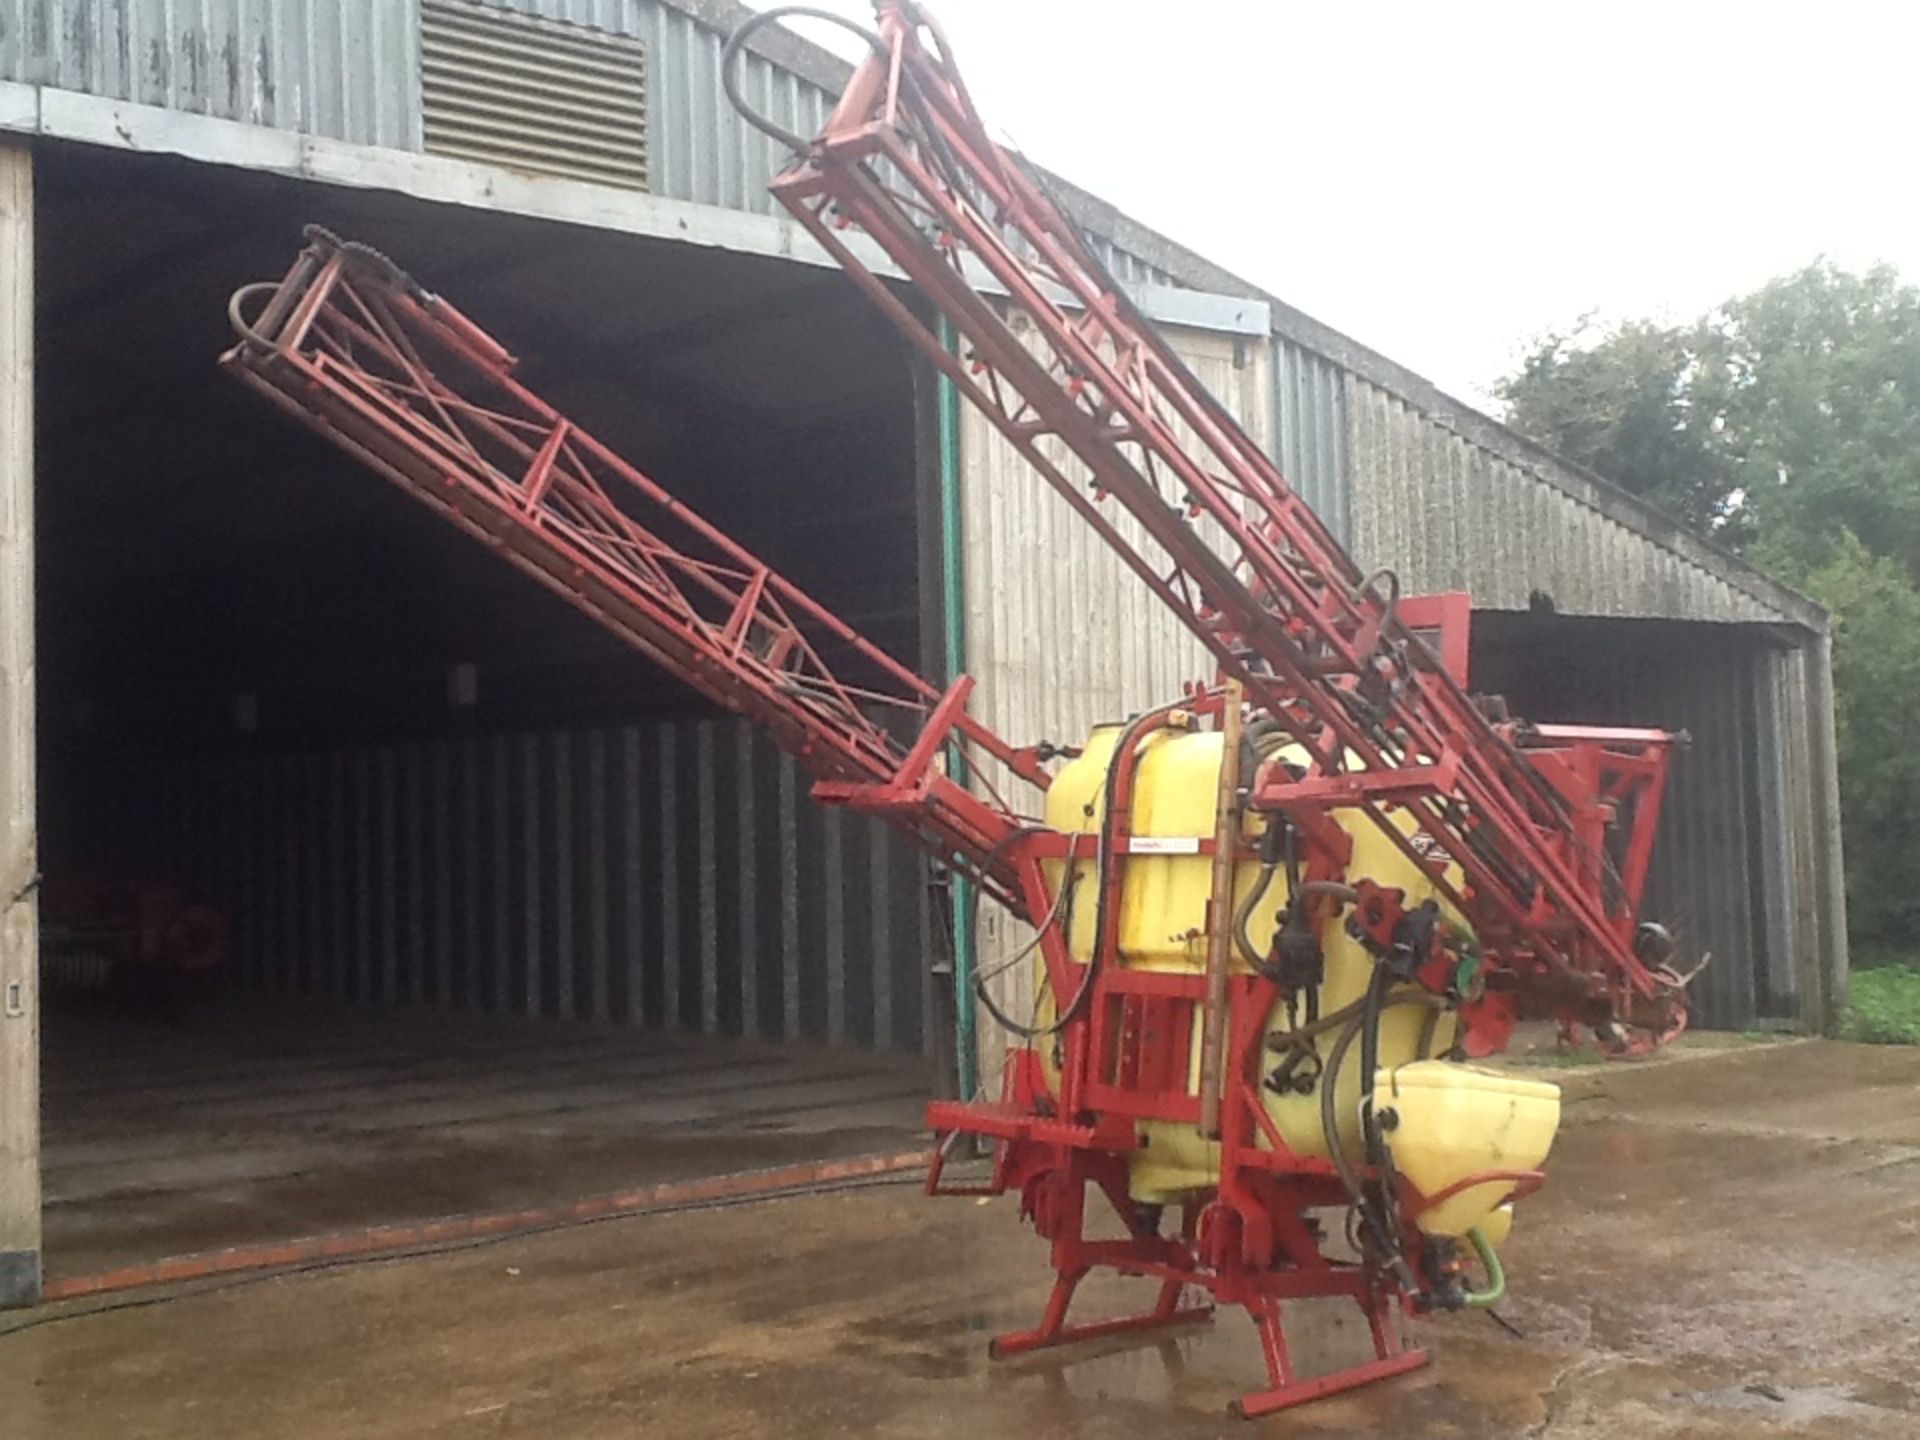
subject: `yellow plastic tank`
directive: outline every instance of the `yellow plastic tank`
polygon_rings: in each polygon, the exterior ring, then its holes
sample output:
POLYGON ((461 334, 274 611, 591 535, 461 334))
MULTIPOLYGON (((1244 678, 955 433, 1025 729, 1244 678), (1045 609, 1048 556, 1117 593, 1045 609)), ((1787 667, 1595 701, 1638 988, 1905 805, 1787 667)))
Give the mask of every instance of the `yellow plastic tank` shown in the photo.
MULTIPOLYGON (((1559 1087, 1442 1061, 1424 1060, 1379 1070, 1374 1091, 1374 1114, 1380 1118, 1395 1167, 1422 1195, 1433 1196, 1479 1172, 1536 1170, 1545 1161, 1556 1132, 1560 1107, 1559 1087)), ((1484 1225, 1513 1191, 1512 1181, 1494 1181, 1470 1186, 1415 1217, 1415 1224, 1431 1235, 1458 1237, 1477 1225, 1484 1225)))
MULTIPOLYGON (((1217 730, 1158 731, 1141 742, 1131 819, 1133 838, 1163 847, 1159 853, 1132 856, 1126 867, 1117 922, 1121 964, 1134 968, 1178 973, 1204 970, 1211 862, 1199 845, 1212 837, 1223 737, 1217 730)), ((1132 1165, 1130 1191, 1142 1202, 1166 1203, 1218 1184, 1219 1150, 1191 1125, 1142 1122, 1143 1147, 1132 1165)), ((1102 824, 1105 779, 1123 727, 1095 728, 1080 756, 1061 769, 1047 794, 1045 820, 1062 832, 1094 832, 1102 824)), ((1354 838, 1351 874, 1403 889, 1410 908, 1431 897, 1451 922, 1465 924, 1424 872, 1361 813, 1335 811, 1332 818, 1354 838)), ((1456 1022, 1425 1007, 1402 1004, 1382 1015, 1378 1061, 1383 1069, 1413 1062, 1451 1046, 1456 1022)), ((1334 917, 1320 935, 1326 966, 1318 1010, 1325 1016, 1363 997, 1372 973, 1373 960, 1334 917)), ((1287 1146, 1300 1155, 1327 1159, 1330 1149, 1320 1113, 1322 1077, 1308 1094, 1276 1094, 1262 1085, 1262 1102, 1287 1146)), ((1359 1158, 1358 1102, 1363 1094, 1359 1044, 1354 1043, 1331 1082, 1335 1086, 1336 1136, 1344 1154, 1359 1158)), ((1097 920, 1095 862, 1076 861, 1079 876, 1070 931, 1071 951, 1082 961, 1090 954, 1097 920)), ((1271 936, 1289 897, 1283 870, 1248 917, 1247 932, 1261 945, 1271 936)), ((1258 883, 1258 863, 1235 867, 1235 908, 1258 883)), ((1201 1020, 1196 1011, 1190 1053, 1189 1093, 1198 1094, 1201 1020)), ((1339 1036, 1337 1026, 1305 1042, 1323 1063, 1339 1036)), ((1035 1013, 1041 1025, 1052 1022, 1059 998, 1042 991, 1035 1013)), ((1053 1047, 1042 1041, 1039 1056, 1051 1082, 1058 1085, 1053 1047)), ((1277 1006, 1268 1023, 1270 1033, 1290 1026, 1284 1006, 1277 1006)), ((1284 1062, 1271 1049, 1262 1056, 1262 1080, 1284 1062)), ((1249 839, 1264 825, 1263 817, 1249 817, 1249 839)), ((1249 970, 1236 948, 1232 965, 1239 974, 1249 970)), ((1055 865, 1049 880, 1058 886, 1064 866, 1055 865)), ((1036 956, 1035 984, 1045 987, 1036 956)))

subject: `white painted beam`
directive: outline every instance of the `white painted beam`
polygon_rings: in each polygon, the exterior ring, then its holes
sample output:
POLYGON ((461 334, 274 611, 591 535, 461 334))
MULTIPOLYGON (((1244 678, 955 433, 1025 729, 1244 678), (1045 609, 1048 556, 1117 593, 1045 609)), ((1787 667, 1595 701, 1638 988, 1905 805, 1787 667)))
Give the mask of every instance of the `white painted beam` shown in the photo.
MULTIPOLYGON (((10 82, 0 84, 0 129, 140 153, 157 153, 348 188, 389 191, 422 200, 826 267, 835 262, 799 224, 785 216, 756 214, 576 181, 531 175, 445 157, 360 145, 56 89, 10 82)), ((1261 336, 1269 334, 1270 307, 1261 301, 1155 286, 1135 291, 1133 297, 1150 319, 1179 326, 1261 336)), ((878 273, 900 279, 898 272, 869 237, 846 236, 859 258, 878 273)), ((973 279, 985 291, 998 289, 983 273, 973 279)))
POLYGON ((33 449, 34 198, 31 149, 16 140, 0 140, 0 1306, 31 1304, 39 1297, 41 1232, 35 723, 33 449))

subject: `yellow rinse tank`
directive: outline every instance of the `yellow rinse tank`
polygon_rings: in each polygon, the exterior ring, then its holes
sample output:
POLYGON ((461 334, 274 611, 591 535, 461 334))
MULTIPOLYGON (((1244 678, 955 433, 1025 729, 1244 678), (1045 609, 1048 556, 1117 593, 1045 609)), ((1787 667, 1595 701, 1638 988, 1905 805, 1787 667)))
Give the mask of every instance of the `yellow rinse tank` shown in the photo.
MULTIPOLYGON (((1205 969, 1207 908, 1212 863, 1197 844, 1213 836, 1223 737, 1217 730, 1168 730, 1154 732, 1141 741, 1131 818, 1133 839, 1167 841, 1166 853, 1134 854, 1126 865, 1117 920, 1121 964, 1144 970, 1199 973, 1205 969)), ((1191 1125, 1146 1120, 1140 1124, 1143 1146, 1131 1165, 1130 1193, 1143 1203, 1169 1203, 1218 1185, 1220 1147, 1191 1125)), ((1048 792, 1045 820, 1054 830, 1092 833, 1102 824, 1105 778, 1124 727, 1112 725, 1095 728, 1081 755, 1060 770, 1048 792)), ((1426 874, 1360 812, 1336 810, 1332 817, 1354 840, 1350 874, 1404 890, 1409 909, 1431 898, 1450 923, 1465 923, 1426 874)), ((1377 1074, 1387 1076, 1452 1046, 1456 1020, 1420 1004, 1388 1007, 1381 1019, 1377 1074)), ((1421 1177, 1409 1176, 1424 1192, 1454 1156, 1448 1182, 1491 1166, 1471 1124, 1453 1123, 1468 1111, 1457 1103, 1446 1124, 1430 1126, 1426 1108, 1417 1120, 1403 1108, 1403 1132, 1422 1134, 1421 1177)), ((1326 921, 1319 937, 1326 962, 1318 1012, 1324 1016, 1362 998, 1372 976, 1373 959, 1336 918, 1326 921)), ((1287 1146, 1302 1156, 1329 1158, 1321 1114, 1323 1075, 1310 1092, 1277 1094, 1261 1084, 1261 1101, 1287 1146)), ((1347 1158, 1360 1158, 1360 1045, 1350 1044, 1334 1083, 1339 1144, 1347 1158)), ((1080 874, 1071 914, 1070 946, 1077 960, 1090 956, 1096 922, 1096 862, 1075 861, 1080 874)), ((1267 944, 1288 901, 1288 885, 1282 868, 1247 918, 1246 931, 1256 946, 1267 944)), ((1448 1223, 1469 1211, 1482 1218, 1505 1198, 1505 1190, 1477 1187, 1446 1207, 1448 1223)), ((1235 909, 1258 885, 1260 866, 1249 860, 1234 867, 1235 909)), ((1195 1007, 1188 1085, 1198 1094, 1202 1019, 1195 1007)), ((1462 1096, 1486 1073, 1437 1061, 1439 1068, 1462 1077, 1456 1088, 1462 1096)), ((1309 1041, 1322 1065, 1338 1037, 1337 1026, 1309 1041)), ((1042 1041, 1038 1050, 1051 1085, 1059 1083, 1053 1047, 1042 1041)), ((1058 997, 1043 992, 1036 1012, 1042 1024, 1051 1023, 1058 997)), ((1268 1034, 1290 1028, 1284 1004, 1268 1017, 1268 1034)), ((1263 1082, 1284 1059, 1268 1049, 1260 1062, 1263 1082)), ((1231 963, 1236 974, 1251 973, 1236 945, 1231 963)), ((1055 862, 1048 880, 1057 888, 1064 864, 1055 862)), ((1265 821, 1249 817, 1249 840, 1265 821)), ((1044 986, 1044 970, 1036 967, 1035 984, 1044 986)), ((1396 1160, 1406 1139, 1394 1144, 1396 1160)))

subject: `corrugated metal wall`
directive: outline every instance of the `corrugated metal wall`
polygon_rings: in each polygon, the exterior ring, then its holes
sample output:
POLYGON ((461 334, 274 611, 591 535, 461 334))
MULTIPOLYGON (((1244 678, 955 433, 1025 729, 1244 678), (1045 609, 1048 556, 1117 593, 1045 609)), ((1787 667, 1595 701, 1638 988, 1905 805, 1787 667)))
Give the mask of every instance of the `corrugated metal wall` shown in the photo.
MULTIPOLYGON (((1172 619, 1103 542, 974 408, 967 407, 961 427, 967 666, 977 683, 972 709, 989 727, 1019 744, 1047 738, 1076 743, 1095 722, 1117 719, 1177 692, 1181 684, 1211 673, 1205 650, 1172 619)), ((1176 351, 1261 444, 1271 442, 1270 353, 1259 344, 1193 331, 1168 334, 1176 351)), ((1115 513, 1116 526, 1136 541, 1140 531, 1131 517, 1115 513)), ((1062 449, 1057 456, 1070 477, 1084 472, 1062 449)))
MULTIPOLYGON (((1181 344, 1255 434, 1272 441, 1283 468, 1365 565, 1394 565, 1409 591, 1467 588, 1481 608, 1524 611, 1537 589, 1563 613, 1778 624, 1783 618, 1749 594, 1587 505, 1514 459, 1455 433, 1397 393, 1282 335, 1270 349, 1187 335, 1181 344)), ((418 0, 0 0, 0 76, 388 148, 420 148, 418 0)), ((1006 448, 986 439, 984 421, 967 417, 968 638, 983 718, 1014 739, 1064 738, 1172 690, 1205 668, 1197 646, 1168 624, 1120 568, 1006 448)), ((738 121, 719 88, 722 34, 662 0, 486 0, 489 4, 636 37, 648 48, 650 187, 663 196, 769 213, 765 186, 781 156, 738 121)), ((1797 917, 1802 971, 1808 947, 1832 949, 1840 903, 1811 817, 1821 813, 1820 784, 1764 757, 1818 754, 1820 689, 1805 651, 1783 655, 1772 679, 1680 677, 1727 688, 1699 703, 1757 703, 1748 755, 1761 771, 1681 783, 1672 817, 1707 855, 1749 804, 1786 818, 1772 832, 1792 837, 1784 867, 1805 881, 1755 894, 1738 928, 1765 910, 1770 934, 1797 917)), ((748 56, 746 86, 763 110, 803 134, 819 128, 830 100, 824 90, 757 56, 748 56)), ((1733 986, 1713 1006, 1727 1024, 1760 1014, 1763 981, 1715 977, 1708 987, 1733 986)), ((1098 241, 1110 266, 1128 283, 1178 284, 1181 280, 1108 241, 1098 241)), ((844 1034, 858 1026, 829 999, 824 1010, 844 1034)), ((1732 918, 1731 899, 1707 907, 1732 918)))
POLYGON ((108 797, 89 819, 102 860, 175 876, 225 907, 234 921, 234 981, 244 988, 324 994, 351 1001, 410 1004, 908 1049, 922 1045, 927 920, 920 857, 875 821, 813 804, 796 764, 737 720, 596 727, 194 762, 156 776, 146 768, 97 793, 108 797))
POLYGON ((1330 361, 1281 335, 1273 341, 1273 372, 1275 387, 1275 437, 1273 455, 1283 474, 1343 544, 1352 538, 1345 371, 1330 361))
POLYGON ((388 148, 419 148, 418 89, 418 16, 416 0, 0 0, 0 78, 388 148))
POLYGON ((1749 595, 1513 463, 1437 424, 1405 400, 1357 375, 1348 374, 1345 390, 1351 472, 1352 548, 1364 566, 1393 565, 1409 593, 1467 589, 1481 608, 1525 611, 1535 590, 1550 595, 1559 613, 1723 621, 1776 622, 1784 618, 1749 595))
MULTIPOLYGON (((376 146, 421 149, 419 2, 411 0, 0 0, 0 77, 376 146)), ((766 186, 781 158, 772 142, 741 123, 720 88, 722 33, 657 0, 484 0, 499 7, 637 38, 646 47, 649 82, 649 188, 656 194, 759 213, 773 212, 766 186)), ((744 60, 744 88, 766 114, 801 134, 821 127, 831 102, 825 91, 751 52, 744 60)))
POLYGON ((1648 912, 1688 917, 1699 943, 1719 957, 1698 984, 1701 1022, 1728 1029, 1799 1016, 1820 1024, 1831 997, 1836 945, 1844 948, 1843 908, 1824 796, 1831 759, 1817 745, 1819 691, 1809 668, 1818 663, 1816 637, 1806 632, 1798 647, 1778 648, 1789 619, 1752 594, 1594 508, 1529 467, 1447 427, 1406 398, 1282 336, 1274 338, 1281 467, 1365 566, 1392 565, 1409 593, 1465 589, 1479 610, 1525 612, 1542 594, 1558 613, 1629 619, 1660 618, 1770 628, 1767 646, 1734 629, 1718 659, 1674 666, 1658 684, 1628 695, 1612 723, 1669 725, 1692 730, 1698 743, 1676 763, 1648 912))
MULTIPOLYGON (((665 196, 757 213, 774 213, 767 186, 784 157, 775 144, 742 122, 722 92, 720 59, 726 36, 675 8, 649 0, 487 0, 516 10, 636 37, 647 47, 651 91, 649 99, 649 190, 665 196)), ((743 59, 742 90, 763 113, 797 134, 812 135, 823 125, 832 101, 825 91, 750 51, 743 59)))
POLYGON ((1818 1015, 1825 1000, 1828 938, 1820 927, 1831 902, 1824 892, 1832 859, 1824 833, 1817 753, 1808 746, 1810 651, 1781 645, 1779 635, 1756 628, 1705 623, 1570 621, 1549 617, 1492 615, 1479 619, 1473 659, 1474 686, 1507 696, 1519 712, 1539 721, 1655 727, 1687 732, 1692 741, 1673 757, 1643 914, 1672 928, 1688 965, 1711 953, 1713 961, 1694 985, 1695 1019, 1704 1025, 1727 1029, 1818 1015))
POLYGON ((1765 1019, 1790 1020, 1797 1015, 1803 938, 1796 930, 1795 911, 1813 909, 1811 898, 1798 894, 1791 858, 1806 830, 1786 807, 1788 778, 1798 767, 1783 734, 1785 656, 1750 644, 1730 643, 1712 652, 1654 657, 1635 674, 1655 673, 1654 692, 1637 704, 1624 696, 1621 713, 1656 709, 1661 724, 1689 731, 1694 740, 1673 765, 1644 913, 1673 927, 1691 961, 1709 953, 1715 958, 1691 989, 1695 1020, 1713 1028, 1743 1028, 1765 1019))
MULTIPOLYGON (((1163 609, 1104 543, 975 408, 967 406, 961 424, 967 671, 977 680, 971 710, 993 730, 1018 744, 1047 739, 1076 744, 1094 724, 1118 719, 1179 693, 1183 684, 1212 674, 1208 652, 1163 609)), ((1259 443, 1270 444, 1273 396, 1269 348, 1240 338, 1175 330, 1167 336, 1177 352, 1259 443)), ((994 907, 984 905, 977 949, 983 970, 1025 942, 1024 929, 994 907)), ((1026 992, 1024 966, 1006 973, 995 994, 1016 1013, 1026 992)), ((999 1034, 983 1020, 983 1075, 997 1075, 999 1034)), ((1138 523, 1116 510, 1115 525, 1137 541, 1138 523)), ((1062 449, 1057 456, 1069 477, 1084 472, 1062 449)))
MULTIPOLYGON (((1256 362, 1227 337, 1179 334, 1176 347, 1264 444, 1270 440, 1285 472, 1367 564, 1395 564, 1411 592, 1467 587, 1481 609, 1527 611, 1532 587, 1549 591, 1562 611, 1621 617, 1780 622, 1750 597, 1426 417, 1404 401, 1284 336, 1256 362)), ((1777 627, 1763 642, 1746 626, 1700 625, 1698 633, 1725 641, 1638 657, 1609 714, 1535 716, 1688 728, 1696 742, 1677 762, 1662 827, 1647 913, 1674 919, 1691 953, 1710 949, 1717 958, 1698 984, 1698 1020, 1725 1029, 1799 1017, 1824 963, 1823 839, 1809 749, 1808 650, 1779 648, 1777 627)), ((969 670, 977 677, 975 712, 1010 739, 1070 741, 1095 721, 1119 718, 1209 672, 1205 655, 980 417, 968 411, 962 428, 969 670)), ((987 910, 979 949, 983 968, 1025 941, 1024 932, 987 910)), ((1025 974, 1008 975, 1003 999, 1019 1004, 1025 974)))

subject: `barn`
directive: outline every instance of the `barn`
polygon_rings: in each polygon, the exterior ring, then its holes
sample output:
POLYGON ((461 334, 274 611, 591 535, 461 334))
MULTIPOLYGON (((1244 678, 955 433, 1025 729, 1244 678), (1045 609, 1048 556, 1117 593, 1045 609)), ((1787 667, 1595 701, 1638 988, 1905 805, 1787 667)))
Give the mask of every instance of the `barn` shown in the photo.
MULTIPOLYGON (((727 0, 20 1, 0 14, 0 1115, 0 1304, 139 1282, 179 1256, 263 1262, 316 1235, 403 1239, 432 1217, 554 1212, 651 1187, 769 1184, 912 1155, 921 1099, 989 1072, 998 1042, 954 981, 1013 941, 991 910, 940 934, 920 858, 863 819, 813 806, 795 766, 771 746, 251 398, 218 372, 229 291, 283 273, 310 221, 376 245, 516 347, 527 380, 924 676, 975 675, 975 712, 1016 741, 1065 740, 1171 692, 1203 670, 1192 644, 980 418, 964 410, 764 193, 783 157, 736 118, 719 89, 721 46, 746 11, 727 0), (130 995, 109 975, 112 946, 137 943, 125 896, 164 894, 218 916, 220 964, 189 986, 130 995)), ((1843 992, 1846 964, 1827 617, 1817 606, 1314 319, 1062 181, 1060 191, 1140 305, 1365 565, 1395 568, 1408 592, 1467 590, 1474 604, 1472 680, 1536 719, 1669 726, 1691 734, 1664 816, 1649 907, 1712 962, 1694 991, 1704 1025, 1822 1028, 1843 992)), ((774 28, 746 56, 747 92, 791 130, 815 130, 848 72, 834 56, 774 28)))

